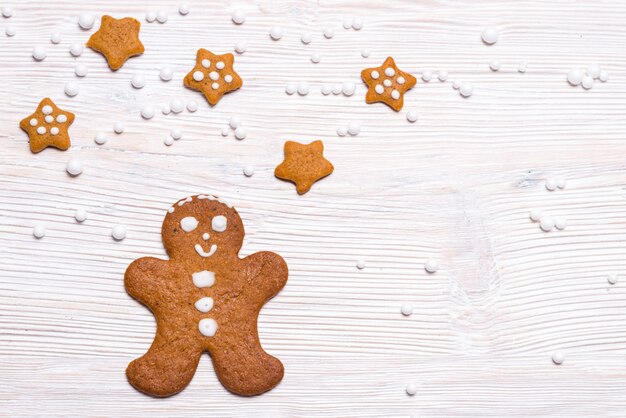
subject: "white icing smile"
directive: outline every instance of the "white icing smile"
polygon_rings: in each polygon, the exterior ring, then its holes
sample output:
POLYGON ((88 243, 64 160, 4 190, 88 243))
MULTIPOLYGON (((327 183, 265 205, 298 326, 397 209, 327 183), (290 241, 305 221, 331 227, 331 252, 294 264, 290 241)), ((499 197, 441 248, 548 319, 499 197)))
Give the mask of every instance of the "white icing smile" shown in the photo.
POLYGON ((217 245, 215 244, 211 245, 210 250, 206 253, 200 244, 196 244, 195 247, 196 252, 202 257, 206 258, 211 256, 215 253, 217 249, 217 245))

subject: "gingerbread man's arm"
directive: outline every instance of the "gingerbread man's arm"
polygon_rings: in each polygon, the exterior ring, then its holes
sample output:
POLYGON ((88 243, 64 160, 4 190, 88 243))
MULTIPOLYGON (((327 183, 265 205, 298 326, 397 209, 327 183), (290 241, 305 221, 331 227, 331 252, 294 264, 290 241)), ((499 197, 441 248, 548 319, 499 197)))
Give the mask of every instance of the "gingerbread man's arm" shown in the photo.
POLYGON ((262 293, 265 297, 265 301, 275 296, 286 284, 288 277, 288 266, 282 257, 275 253, 265 251, 252 254, 244 259, 247 264, 248 280, 252 286, 251 287, 255 293, 262 293))
POLYGON ((125 273, 124 280, 124 284, 127 291, 130 295, 139 301, 149 306, 158 296, 159 292, 162 288, 162 282, 165 278, 166 274, 169 269, 168 261, 150 257, 145 257, 133 261, 128 267, 125 273))

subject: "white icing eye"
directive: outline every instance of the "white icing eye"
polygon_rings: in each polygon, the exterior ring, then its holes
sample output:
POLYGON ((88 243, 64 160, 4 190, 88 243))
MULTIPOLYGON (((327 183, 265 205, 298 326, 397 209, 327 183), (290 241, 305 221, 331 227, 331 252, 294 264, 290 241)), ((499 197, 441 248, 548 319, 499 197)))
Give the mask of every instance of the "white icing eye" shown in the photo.
POLYGON ((180 224, 182 229, 186 232, 190 232, 196 229, 199 223, 194 217, 186 217, 181 220, 180 224))
POLYGON ((215 216, 212 220, 212 229, 217 232, 222 232, 226 230, 227 226, 227 220, 225 216, 221 215, 217 216, 215 216))

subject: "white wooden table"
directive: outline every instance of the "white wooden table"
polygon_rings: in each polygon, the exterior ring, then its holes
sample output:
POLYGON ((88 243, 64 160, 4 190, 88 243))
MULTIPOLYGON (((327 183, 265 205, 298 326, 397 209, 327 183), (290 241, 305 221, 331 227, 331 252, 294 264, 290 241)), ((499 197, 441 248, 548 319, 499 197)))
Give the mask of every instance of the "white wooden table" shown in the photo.
POLYGON ((626 3, 619 0, 416 1, 189 1, 191 14, 180 17, 175 1, 52 2, 11 1, 15 16, 0 20, 0 253, 0 416, 66 415, 131 416, 414 416, 427 417, 624 416, 626 412, 626 280, 608 285, 607 275, 626 273, 626 3), (291 270, 288 285, 261 313, 259 327, 264 347, 283 361, 287 372, 281 384, 269 393, 251 398, 234 397, 217 382, 209 357, 204 355, 193 382, 180 395, 158 400, 135 391, 125 380, 125 366, 149 347, 155 330, 152 314, 124 292, 123 273, 130 261, 142 256, 165 256, 159 233, 165 209, 180 197, 208 192, 233 200, 248 228, 243 254, 269 249, 285 257, 291 270), (101 55, 87 49, 79 59, 68 55, 71 42, 84 42, 94 30, 80 31, 76 21, 81 11, 139 18, 146 53, 111 73, 101 55), (199 94, 182 87, 182 77, 193 66, 198 47, 228 53, 240 39, 248 42, 248 51, 235 58, 244 86, 211 109, 199 94), (405 109, 397 114, 383 105, 366 105, 359 70, 380 65, 389 54, 404 71, 447 70, 450 81, 421 83, 406 95, 405 109), (70 150, 31 154, 18 124, 46 95, 76 114, 70 150), (322 139, 335 172, 301 197, 293 186, 272 177, 287 138, 305 142, 322 139), (599 63, 612 77, 588 91, 567 84, 568 69, 599 63), (176 97, 200 102, 200 110, 142 120, 138 112, 145 103, 161 106, 176 97), (527 219, 531 208, 568 219, 567 230, 545 233, 527 219), (219 135, 232 115, 240 115, 249 134, 244 141, 219 135), (322 83, 358 82, 353 97, 320 94, 322 83), (351 121, 361 122, 362 132, 356 137, 337 137, 335 129, 351 121), (286 96, 284 86, 288 82, 309 82, 309 96, 286 96), (498 27, 501 39, 491 47, 482 43, 479 36, 486 25, 498 27), (452 87, 452 79, 474 84, 474 96, 464 100, 452 87), (84 160, 84 174, 72 179, 64 166, 74 156, 84 160), (170 14, 166 24, 145 23, 144 12, 163 9, 170 14), (567 189, 548 193, 543 184, 548 177, 567 177, 567 189), (341 29, 342 19, 359 16, 365 21, 361 31, 341 29), (167 148, 162 142, 174 126, 184 130, 184 138, 167 148), (128 227, 127 239, 113 242, 109 231, 117 223, 128 227), (236 27, 229 18, 235 7, 247 11, 247 23, 236 27), (81 94, 72 99, 63 94, 65 82, 78 80, 81 94), (429 276, 422 265, 430 257, 440 260, 440 271, 429 276), (39 44, 47 48, 47 59, 34 63, 30 50, 39 44), (165 64, 175 69, 174 80, 165 84, 157 75, 165 64), (141 91, 129 86, 132 74, 143 74, 148 81, 141 91), (267 36, 272 25, 281 25, 286 35, 277 43, 267 36), (82 80, 72 74, 76 62, 86 63, 90 73, 82 80), (79 206, 88 210, 89 219, 80 225, 72 216, 79 206), (38 222, 46 225, 46 237, 36 241, 31 231, 38 222), (413 125, 404 118, 407 110, 416 108, 421 119, 413 125), (108 142, 100 147, 92 140, 98 130, 107 133, 108 142), (414 314, 406 318, 399 313, 402 303, 414 304, 414 314), (53 31, 61 31, 63 43, 53 46, 48 39, 53 31), (556 349, 566 356, 560 367, 550 361, 556 349), (410 398, 404 391, 408 383, 418 384, 418 394, 410 398), (314 42, 304 47, 299 37, 309 30, 314 42), (241 173, 245 164, 257 167, 251 179, 241 173), (112 133, 113 122, 125 123, 123 135, 112 133), (487 67, 494 58, 503 64, 496 74, 487 67), (326 26, 336 27, 332 40, 321 35, 326 26), (17 30, 13 38, 3 36, 9 23, 17 30), (354 265, 362 256, 368 268, 358 271, 354 265), (521 61, 529 63, 525 75, 516 70, 521 61), (323 57, 318 65, 309 60, 315 51, 323 57), (361 58, 362 47, 371 50, 370 58, 361 58))

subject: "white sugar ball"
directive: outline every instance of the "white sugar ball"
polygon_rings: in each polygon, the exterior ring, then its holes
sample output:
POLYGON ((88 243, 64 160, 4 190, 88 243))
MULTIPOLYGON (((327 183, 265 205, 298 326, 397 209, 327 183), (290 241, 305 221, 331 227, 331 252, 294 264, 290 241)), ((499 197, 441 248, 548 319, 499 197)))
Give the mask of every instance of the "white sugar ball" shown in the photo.
POLYGON ((330 39, 334 37, 335 33, 334 29, 330 27, 325 27, 327 28, 324 28, 323 34, 325 38, 330 39))
POLYGON ((76 76, 80 77, 84 77, 87 75, 88 71, 88 69, 86 65, 82 63, 78 63, 75 67, 74 71, 76 76))
POLYGON ((188 4, 184 3, 182 4, 180 4, 178 8, 180 14, 184 16, 185 15, 186 15, 190 12, 190 8, 188 4))
POLYGON ((332 92, 334 95, 338 95, 341 94, 343 86, 341 83, 337 83, 332 86, 332 92))
POLYGON ((289 95, 293 95, 297 90, 297 84, 292 82, 291 82, 285 86, 285 93, 289 95))
POLYGON ((62 40, 62 36, 61 36, 60 32, 55 32, 51 34, 50 39, 51 43, 55 44, 59 44, 62 40))
POLYGON ((255 170, 253 166, 247 165, 249 166, 245 166, 243 170, 243 173, 246 177, 250 177, 254 175, 255 170))
POLYGON ((404 303, 401 307, 401 311, 402 315, 406 316, 410 316, 413 312, 413 307, 412 305, 408 303, 404 303))
POLYGON ((10 18, 13 14, 13 8, 8 6, 6 6, 2 8, 2 16, 6 18, 10 18))
POLYGON ((460 89, 460 82, 459 82, 455 80, 452 83, 452 85, 453 89, 457 90, 460 89))
POLYGON ((323 95, 327 95, 331 94, 332 90, 332 86, 329 84, 323 84, 321 88, 321 92, 323 95))
POLYGON ((406 115, 407 120, 412 123, 416 122, 418 119, 418 114, 416 110, 409 110, 406 115))
POLYGON ((247 43, 244 41, 238 41, 235 46, 235 51, 239 54, 246 52, 247 48, 247 43))
POLYGON ((356 86, 354 82, 345 82, 347 83, 343 83, 341 92, 346 96, 351 96, 354 94, 356 86))
POLYGON ((145 20, 150 23, 154 22, 156 19, 156 12, 152 11, 148 11, 145 16, 145 20))
POLYGON ((555 227, 559 230, 563 230, 565 229, 567 225, 567 221, 566 219, 561 217, 557 217, 556 219, 555 217, 555 227))
POLYGON ((303 82, 298 84, 297 91, 299 95, 303 96, 308 94, 310 89, 309 84, 305 82, 303 82))
POLYGON ((182 138, 183 134, 182 130, 178 128, 172 128, 170 132, 171 137, 176 140, 178 140, 182 138))
POLYGON ((70 54, 75 57, 82 55, 84 48, 83 44, 80 42, 73 42, 70 46, 70 54))
POLYGON ((592 64, 587 67, 587 75, 593 78, 593 79, 597 79, 599 77, 601 70, 600 66, 597 64, 592 64))
POLYGON ((447 71, 439 71, 438 73, 438 77, 439 81, 444 82, 447 80, 449 75, 447 71))
POLYGON ((552 360, 555 365, 560 365, 563 363, 564 359, 564 354, 560 351, 555 351, 552 356, 552 360))
POLYGON ((551 232, 555 225, 553 218, 549 216, 542 216, 540 220, 540 227, 543 231, 547 232, 551 232))
POLYGON ((426 70, 422 72, 421 77, 423 81, 428 82, 432 79, 432 72, 428 70, 426 70))
POLYGON ((78 20, 78 23, 81 28, 87 30, 91 29, 94 25, 95 21, 95 17, 93 14, 89 13, 81 13, 78 20))
POLYGON ((162 67, 159 73, 159 77, 164 81, 169 81, 172 79, 173 75, 173 70, 170 68, 172 67, 162 67))
POLYGON ((167 146, 170 146, 174 143, 174 139, 171 137, 166 137, 164 140, 164 144, 167 146))
POLYGON ((171 113, 171 109, 169 105, 170 104, 166 104, 161 107, 161 111, 163 115, 167 115, 171 113))
POLYGON ((359 258, 356 263, 356 267, 360 270, 364 269, 366 266, 366 260, 362 258, 359 258))
POLYGON ((424 265, 425 270, 429 273, 434 273, 438 271, 439 265, 437 260, 430 258, 432 259, 428 259, 424 265))
POLYGON ((545 183, 545 187, 548 191, 552 191, 556 190, 557 186, 556 180, 552 178, 548 178, 545 183))
POLYGON ((45 59, 47 55, 47 52, 45 47, 41 46, 37 46, 33 48, 32 53, 32 57, 37 61, 41 61, 45 59))
POLYGON ((349 29, 352 27, 353 19, 351 18, 345 18, 342 22, 342 27, 345 29, 349 29))
POLYGON ((36 224, 38 225, 35 225, 32 232, 34 237, 38 239, 45 237, 46 231, 45 226, 41 224, 36 224))
POLYGON ((81 208, 80 208, 75 211, 75 215, 74 216, 76 221, 79 222, 84 222, 87 218, 87 212, 85 209, 81 208))
POLYGON ((139 89, 143 88, 145 85, 145 78, 143 75, 139 74, 134 74, 131 80, 131 84, 134 88, 139 89))
POLYGON ((364 49, 361 50, 361 56, 364 58, 368 58, 370 56, 370 52, 369 50, 364 48, 364 49))
POLYGON ((607 71, 603 70, 602 69, 598 77, 601 82, 605 82, 609 80, 609 74, 607 71))
POLYGON ((163 10, 159 10, 156 15, 156 19, 159 23, 163 23, 167 22, 168 18, 168 16, 167 12, 163 10))
POLYGON ((338 127, 336 132, 338 136, 343 137, 347 135, 347 127, 341 126, 342 127, 338 127))
POLYGON ((16 30, 14 26, 12 25, 8 25, 5 30, 5 32, 6 36, 11 37, 15 36, 16 32, 16 30))
POLYGON ((617 275, 613 274, 610 274, 607 279, 609 284, 613 285, 617 284, 618 280, 619 279, 617 275))
POLYGON ((247 133, 244 127, 242 126, 238 126, 240 127, 236 128, 234 133, 235 137, 239 140, 242 140, 246 138, 247 134, 247 133))
POLYGON ((565 188, 567 184, 567 180, 566 179, 562 177, 558 177, 557 179, 556 177, 556 185, 559 189, 563 189, 565 188))
POLYGON ((198 110, 199 106, 198 102, 194 100, 191 100, 187 102, 186 107, 189 112, 195 112, 198 110))
POLYGON ((499 33, 496 28, 492 27, 486 27, 482 33, 481 37, 483 41, 484 42, 489 45, 495 44, 498 40, 499 36, 499 33))
POLYGON ((181 99, 177 98, 170 100, 169 104, 170 108, 173 113, 177 114, 181 113, 184 109, 185 104, 184 103, 181 99))
POLYGON ((356 122, 351 122, 348 124, 347 131, 351 136, 355 136, 359 134, 361 129, 360 124, 356 122))
POLYGON ((246 18, 246 14, 243 10, 239 9, 238 9, 233 12, 231 17, 233 22, 236 24, 242 24, 245 22, 246 18))
POLYGON ((70 81, 65 84, 64 91, 67 96, 72 97, 76 96, 79 92, 79 86, 78 82, 70 81))
POLYGON ((122 225, 114 225, 111 231, 111 236, 112 236, 114 240, 118 241, 123 240, 126 236, 126 227, 122 225))
POLYGON ((119 134, 123 133, 125 128, 124 124, 118 122, 114 124, 114 128, 113 128, 115 133, 118 134, 119 134))
POLYGON ((274 40, 279 40, 282 38, 283 34, 283 30, 281 27, 277 26, 273 26, 270 31, 270 37, 274 40))
POLYGON ((98 132, 94 137, 94 142, 99 145, 102 145, 106 143, 107 142, 107 138, 103 132, 98 132))
POLYGON ((594 84, 594 79, 590 76, 584 76, 582 82, 582 84, 583 88, 587 90, 592 88, 594 84))
POLYGON ((542 211, 538 209, 532 209, 529 214, 529 218, 534 222, 539 222, 542 216, 542 211))
POLYGON ((473 88, 472 84, 468 83, 462 83, 459 88, 459 91, 462 97, 468 97, 472 96, 473 92, 473 88))
POLYGON ((241 124, 242 123, 241 118, 235 115, 231 117, 229 121, 229 126, 233 129, 234 129, 238 128, 241 124))
POLYGON ((406 387, 405 389, 407 394, 410 396, 414 396, 417 392, 417 385, 413 383, 409 383, 406 387))
POLYGON ((155 113, 155 109, 153 105, 147 104, 142 107, 140 112, 142 117, 145 119, 150 119, 154 117, 155 113))
POLYGON ((577 86, 581 84, 583 80, 584 76, 584 72, 581 69, 577 68, 573 68, 568 72, 567 79, 568 83, 572 85, 573 86, 577 86))
POLYGON ((355 30, 359 30, 363 28, 363 24, 364 24, 362 19, 357 17, 358 18, 354 18, 352 24, 352 28, 355 30))
POLYGON ((81 159, 77 158, 72 158, 67 162, 66 169, 67 173, 71 175, 72 176, 77 176, 81 174, 83 170, 83 164, 81 159))
POLYGON ((498 71, 501 69, 501 65, 500 61, 496 60, 492 60, 489 65, 490 69, 493 71, 498 71))
POLYGON ((518 66, 518 72, 523 73, 525 73, 527 69, 527 65, 528 65, 526 61, 522 61, 518 66))
POLYGON ((304 44, 309 44, 312 40, 312 34, 309 32, 305 32, 301 37, 301 42, 304 44))
POLYGON ((319 63, 321 60, 321 55, 318 53, 313 53, 310 58, 311 62, 315 63, 319 63))

